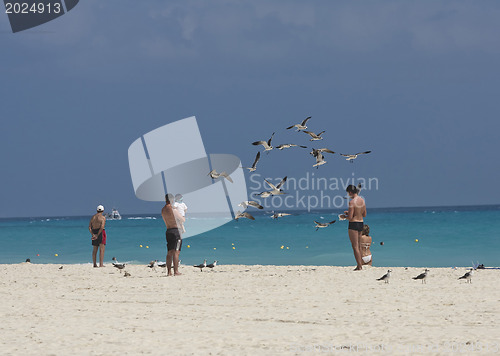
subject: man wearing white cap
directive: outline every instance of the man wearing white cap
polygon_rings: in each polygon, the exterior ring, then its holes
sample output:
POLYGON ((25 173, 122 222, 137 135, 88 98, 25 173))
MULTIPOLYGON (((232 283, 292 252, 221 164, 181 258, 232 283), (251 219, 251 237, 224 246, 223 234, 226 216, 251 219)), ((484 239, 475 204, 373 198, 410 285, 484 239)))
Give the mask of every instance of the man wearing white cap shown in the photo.
POLYGON ((97 205, 97 213, 92 216, 89 223, 89 230, 92 236, 91 238, 92 242, 93 250, 92 254, 93 264, 94 267, 98 267, 96 263, 97 252, 99 248, 100 263, 99 267, 104 267, 103 262, 104 258, 104 254, 106 242, 105 227, 106 218, 103 216, 104 208, 102 205, 97 205))

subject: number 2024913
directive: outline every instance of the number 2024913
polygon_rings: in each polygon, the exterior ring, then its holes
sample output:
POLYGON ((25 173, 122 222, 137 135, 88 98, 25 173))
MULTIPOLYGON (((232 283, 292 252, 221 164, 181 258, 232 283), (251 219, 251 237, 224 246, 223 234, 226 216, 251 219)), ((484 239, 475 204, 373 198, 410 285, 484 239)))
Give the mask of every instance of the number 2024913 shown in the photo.
POLYGON ((62 10, 60 3, 55 3, 53 4, 49 3, 45 4, 40 2, 41 3, 33 3, 33 4, 14 2, 6 2, 5 5, 7 14, 37 14, 50 13, 59 14, 62 10))

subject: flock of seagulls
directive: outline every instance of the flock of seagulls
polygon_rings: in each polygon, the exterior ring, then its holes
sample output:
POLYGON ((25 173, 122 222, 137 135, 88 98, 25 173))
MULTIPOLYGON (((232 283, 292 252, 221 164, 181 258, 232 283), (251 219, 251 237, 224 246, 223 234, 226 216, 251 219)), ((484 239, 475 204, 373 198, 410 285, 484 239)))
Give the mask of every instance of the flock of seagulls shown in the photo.
MULTIPOLYGON (((275 148, 279 150, 288 149, 294 147, 307 148, 307 146, 292 143, 280 144, 273 148, 272 141, 276 132, 273 132, 269 139, 252 142, 253 146, 262 146, 264 150, 267 154, 275 148)), ((318 133, 307 131, 307 124, 312 116, 308 116, 300 123, 292 125, 286 128, 288 130, 295 128, 297 132, 303 132, 311 137, 308 141, 316 141, 323 140, 323 135, 326 131, 324 130, 318 133)), ((287 179, 286 175, 277 186, 264 179, 264 183, 271 189, 255 194, 261 198, 266 198, 277 195, 287 194, 282 188, 287 179)), ((335 154, 336 152, 328 148, 312 148, 311 155, 315 158, 316 162, 311 166, 317 168, 327 163, 323 153, 335 154)), ((215 168, 207 174, 214 180, 221 179, 225 179, 232 183, 233 181, 229 175, 225 172, 218 173, 215 168)), ((262 205, 254 201, 242 201, 239 205, 244 211, 249 207, 254 207, 258 209, 263 209, 262 205)), ((371 153, 371 151, 366 151, 353 154, 339 154, 352 163, 358 156, 371 153)), ((257 152, 253 164, 249 167, 241 167, 251 172, 257 171, 257 165, 261 157, 261 151, 257 152)), ((233 219, 237 220, 244 218, 256 220, 250 213, 238 211, 233 219)), ((316 227, 316 231, 320 228, 326 227, 335 222, 325 223, 319 223, 315 221, 316 227)), ((276 219, 290 214, 273 212, 271 218, 276 219)))
MULTIPOLYGON (((308 146, 292 143, 281 144, 273 147, 272 141, 276 133, 274 131, 267 141, 261 140, 253 142, 252 145, 257 146, 263 146, 264 152, 268 153, 275 148, 279 150, 288 149, 293 147, 306 148, 308 146)), ((296 132, 303 132, 310 137, 309 141, 316 141, 323 140, 323 135, 326 131, 324 130, 318 133, 311 131, 307 131, 307 125, 312 116, 308 116, 302 122, 290 126, 286 128, 288 130, 296 128, 296 132)), ((271 189, 255 194, 261 198, 266 198, 277 195, 287 194, 282 188, 287 179, 286 175, 277 186, 265 179, 264 182, 271 189)), ((327 163, 324 153, 335 154, 336 152, 328 148, 313 148, 310 153, 317 161, 311 166, 317 168, 327 163)), ((372 151, 365 151, 354 154, 340 154, 352 163, 359 155, 370 153, 372 151)), ((251 172, 257 171, 257 165, 261 157, 260 152, 258 152, 251 167, 242 167, 251 172)), ((255 201, 251 204, 251 200, 238 204, 244 209, 250 206, 260 209, 263 207, 255 201)), ((251 220, 256 220, 250 213, 238 211, 235 217, 236 220, 243 218, 247 218, 251 220)), ((321 223, 315 221, 316 232, 319 228, 324 228, 335 222, 321 223)), ((272 213, 271 218, 276 219, 291 214, 283 213, 272 213)))
POLYGON ((216 260, 212 263, 207 265, 207 260, 205 259, 203 263, 198 265, 195 265, 192 267, 199 268, 202 273, 203 269, 204 268, 208 268, 212 269, 217 265, 218 261, 216 260))
MULTIPOLYGON (((413 280, 421 280, 422 284, 426 284, 426 279, 427 281, 429 269, 425 269, 422 273, 415 277, 412 277, 413 280)), ((459 278, 458 279, 458 280, 465 279, 467 284, 468 283, 472 283, 471 279, 474 272, 474 268, 470 268, 469 271, 459 278)), ((389 282, 391 275, 392 270, 389 269, 386 274, 376 280, 380 281, 384 281, 385 283, 389 283, 389 282)))
MULTIPOLYGON (((217 266, 218 261, 216 259, 212 264, 207 264, 206 258, 202 263, 198 265, 194 265, 195 268, 199 268, 202 273, 203 268, 208 268, 212 269, 217 266)), ((160 262, 157 260, 153 260, 146 266, 156 272, 156 267, 166 268, 166 262, 160 262)), ((472 283, 472 277, 474 273, 474 268, 470 268, 464 275, 458 278, 458 280, 466 279, 466 283, 472 283)), ((429 269, 425 269, 423 272, 415 277, 412 277, 413 280, 421 280, 422 284, 426 284, 426 282, 428 275, 429 269)), ((116 268, 120 270, 120 274, 125 269, 126 263, 119 263, 115 256, 112 259, 112 265, 116 268)), ((393 270, 389 269, 386 274, 376 280, 378 281, 383 281, 388 284, 391 277, 392 271, 393 270)), ((324 223, 320 223, 315 220, 316 226, 316 231, 320 228, 324 228, 336 222, 335 221, 324 223)), ((276 219, 283 216, 292 215, 285 213, 277 213, 272 216, 275 220, 276 219)), ((132 276, 126 271, 124 271, 124 276, 127 277, 132 276)), ((58 268, 62 270, 62 267, 58 268)), ((181 262, 179 259, 179 264, 181 262)))

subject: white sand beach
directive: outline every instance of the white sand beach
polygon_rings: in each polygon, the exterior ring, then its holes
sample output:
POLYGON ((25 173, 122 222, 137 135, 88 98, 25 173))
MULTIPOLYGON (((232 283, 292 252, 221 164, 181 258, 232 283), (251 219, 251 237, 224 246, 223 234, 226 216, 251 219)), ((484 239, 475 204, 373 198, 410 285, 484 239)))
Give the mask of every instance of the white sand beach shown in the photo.
POLYGON ((144 266, 132 265, 125 268, 132 276, 126 277, 110 265, 104 268, 93 268, 89 265, 41 265, 25 263, 14 265, 0 265, 0 355, 36 354, 41 355, 118 355, 122 354, 181 355, 306 355, 323 354, 448 355, 452 353, 487 355, 500 354, 500 289, 498 282, 500 270, 476 270, 471 284, 457 280, 467 269, 431 268, 426 284, 410 279, 424 270, 419 268, 394 268, 389 285, 375 280, 387 271, 387 267, 369 267, 359 272, 353 272, 352 267, 266 266, 223 265, 202 272, 190 266, 181 266, 182 277, 166 277, 163 268, 155 272, 144 266))

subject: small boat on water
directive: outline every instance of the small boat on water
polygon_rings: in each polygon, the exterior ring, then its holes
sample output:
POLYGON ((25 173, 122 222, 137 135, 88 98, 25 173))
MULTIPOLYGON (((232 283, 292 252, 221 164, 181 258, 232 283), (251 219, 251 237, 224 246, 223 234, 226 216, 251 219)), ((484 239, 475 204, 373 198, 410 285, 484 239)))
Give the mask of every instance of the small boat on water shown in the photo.
POLYGON ((106 213, 105 215, 106 219, 111 220, 121 220, 122 218, 120 214, 116 208, 113 208, 111 213, 106 213))

